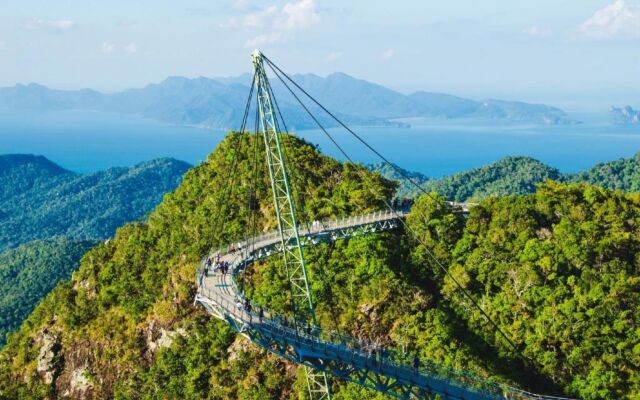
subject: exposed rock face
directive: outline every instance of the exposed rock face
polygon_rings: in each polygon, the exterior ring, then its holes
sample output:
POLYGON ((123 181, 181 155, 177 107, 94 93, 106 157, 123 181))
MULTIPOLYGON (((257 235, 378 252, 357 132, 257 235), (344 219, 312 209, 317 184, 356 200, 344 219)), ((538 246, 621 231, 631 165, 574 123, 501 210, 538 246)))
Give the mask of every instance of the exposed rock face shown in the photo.
POLYGON ((146 342, 148 350, 153 353, 162 348, 166 348, 170 347, 177 336, 186 336, 186 330, 182 328, 179 328, 175 330, 169 330, 162 327, 158 327, 156 321, 152 321, 147 329, 146 342))
POLYGON ((91 374, 89 370, 85 367, 74 370, 71 374, 71 377, 68 388, 62 395, 62 397, 68 397, 76 399, 83 399, 88 398, 88 394, 93 387, 94 389, 94 385, 90 378, 91 374))
POLYGON ((61 346, 59 342, 59 338, 53 333, 45 329, 41 334, 39 341, 41 343, 40 350, 37 360, 37 371, 43 381, 47 384, 51 384, 54 380, 58 372, 59 366, 59 359, 58 354, 61 350, 61 346))
POLYGON ((231 345, 227 350, 228 359, 230 363, 231 362, 239 358, 240 353, 249 351, 250 343, 245 339, 239 335, 238 335, 234 341, 231 345))

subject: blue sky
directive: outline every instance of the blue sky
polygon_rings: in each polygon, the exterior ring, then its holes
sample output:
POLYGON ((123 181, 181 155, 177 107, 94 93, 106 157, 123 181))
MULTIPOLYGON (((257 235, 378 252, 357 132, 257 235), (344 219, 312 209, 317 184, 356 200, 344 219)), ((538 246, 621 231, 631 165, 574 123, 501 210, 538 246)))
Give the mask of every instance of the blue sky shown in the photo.
POLYGON ((90 87, 110 91, 157 82, 171 75, 219 77, 249 72, 251 49, 258 47, 289 72, 311 72, 321 75, 339 71, 407 92, 418 90, 438 91, 474 97, 497 97, 550 102, 570 109, 595 108, 615 103, 640 104, 640 0, 493 0, 335 1, 309 0, 261 1, 239 0, 201 1, 139 0, 135 1, 57 0, 0 0, 0 87, 36 81, 58 89, 90 87))

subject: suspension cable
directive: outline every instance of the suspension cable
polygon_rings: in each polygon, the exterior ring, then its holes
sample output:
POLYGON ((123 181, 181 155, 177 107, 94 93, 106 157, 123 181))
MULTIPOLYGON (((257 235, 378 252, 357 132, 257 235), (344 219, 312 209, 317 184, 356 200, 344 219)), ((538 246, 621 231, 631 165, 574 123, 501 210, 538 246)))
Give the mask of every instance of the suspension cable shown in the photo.
POLYGON ((226 183, 222 190, 222 195, 218 197, 218 202, 214 219, 211 246, 211 250, 213 250, 214 245, 213 241, 215 240, 218 233, 222 234, 222 223, 221 225, 222 210, 228 203, 232 188, 232 183, 235 175, 237 163, 237 156, 239 152, 241 140, 241 136, 246 128, 246 124, 249 112, 254 89, 255 77, 254 76, 245 107, 241 124, 239 134, 233 133, 234 138, 236 139, 232 152, 231 166, 227 175, 226 183))
MULTIPOLYGON (((280 75, 281 74, 335 120, 388 165, 394 168, 401 176, 409 181, 432 199, 438 202, 440 200, 435 198, 383 156, 363 139, 349 128, 340 120, 308 93, 303 89, 292 79, 265 56, 263 56, 278 78, 293 95, 294 97, 313 119, 320 128, 323 131, 350 163, 355 164, 352 158, 340 147, 332 136, 312 114, 306 106, 284 81, 280 75)), ((492 326, 517 354, 527 363, 532 365, 531 360, 522 353, 515 344, 483 308, 479 304, 473 297, 458 281, 427 246, 425 242, 420 238, 415 230, 409 226, 393 207, 389 204, 387 200, 383 199, 386 207, 396 215, 403 225, 412 235, 417 242, 424 248, 428 255, 436 264, 455 284, 460 290, 482 314, 492 326)))
MULTIPOLYGON (((402 171, 399 167, 392 163, 385 157, 357 134, 306 91, 268 58, 263 53, 263 57, 267 62, 267 63, 272 69, 276 69, 288 80, 340 125, 365 146, 388 165, 392 167, 398 174, 408 181, 420 191, 434 200, 439 201, 435 198, 414 180, 402 171)), ((320 124, 314 116, 314 121, 320 125, 320 124)), ((301 101, 294 95, 299 102, 301 101)), ((281 82, 282 78, 278 76, 281 82)), ((336 143, 332 138, 332 142, 336 143)), ((305 105, 304 107, 309 112, 305 105)), ((322 130, 326 133, 326 130, 322 130)))
MULTIPOLYGON (((257 172, 258 171, 257 164, 258 145, 259 139, 258 135, 259 119, 259 110, 256 106, 254 131, 256 135, 252 137, 254 142, 253 151, 253 162, 252 164, 253 170, 248 197, 248 210, 247 227, 245 230, 245 236, 247 240, 246 246, 250 248, 252 253, 255 249, 255 242, 257 234, 257 211, 253 210, 253 203, 257 194, 258 177, 257 172)), ((246 278, 247 265, 243 267, 242 280, 243 293, 246 293, 246 287, 247 283, 246 278)))

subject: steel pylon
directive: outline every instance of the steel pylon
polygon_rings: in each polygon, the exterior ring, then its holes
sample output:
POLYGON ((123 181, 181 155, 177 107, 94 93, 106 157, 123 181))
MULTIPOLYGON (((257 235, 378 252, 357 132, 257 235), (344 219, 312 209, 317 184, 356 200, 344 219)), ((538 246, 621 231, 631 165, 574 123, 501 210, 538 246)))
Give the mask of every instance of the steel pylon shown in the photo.
MULTIPOLYGON (((305 329, 307 325, 317 326, 315 311, 303 254, 300 238, 294 203, 280 136, 281 134, 268 80, 264 66, 262 53, 257 50, 252 53, 252 60, 254 68, 255 87, 261 128, 265 145, 266 161, 269 172, 281 243, 284 250, 282 254, 291 293, 291 303, 294 315, 293 323, 296 330, 305 329)), ((304 366, 309 395, 312 400, 331 399, 329 384, 326 374, 304 366)))

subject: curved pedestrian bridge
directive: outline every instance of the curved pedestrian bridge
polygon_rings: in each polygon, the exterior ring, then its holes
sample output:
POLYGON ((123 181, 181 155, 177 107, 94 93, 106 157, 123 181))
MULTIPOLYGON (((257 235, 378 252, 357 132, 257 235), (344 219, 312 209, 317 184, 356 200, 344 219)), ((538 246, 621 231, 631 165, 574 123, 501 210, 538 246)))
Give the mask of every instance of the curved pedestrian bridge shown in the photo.
MULTIPOLYGON (((197 274, 198 289, 195 301, 201 303, 209 313, 226 322, 235 330, 263 348, 291 361, 376 390, 395 397, 405 399, 430 399, 438 395, 443 399, 552 399, 557 400, 562 398, 534 394, 468 374, 451 370, 433 363, 418 360, 411 356, 330 331, 315 328, 282 318, 257 306, 243 296, 236 282, 237 275, 254 262, 282 252, 283 246, 279 232, 273 232, 249 239, 234 246, 241 250, 212 252, 205 257, 198 267, 197 274), (208 258, 215 260, 216 256, 220 256, 220 262, 229 264, 228 273, 209 270, 205 277, 204 271, 208 258)), ((306 246, 395 229, 407 215, 406 211, 395 211, 377 212, 359 216, 320 222, 316 221, 299 232, 301 244, 306 246)))

